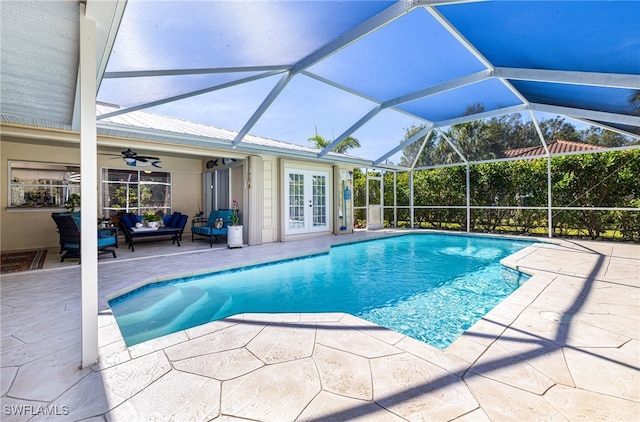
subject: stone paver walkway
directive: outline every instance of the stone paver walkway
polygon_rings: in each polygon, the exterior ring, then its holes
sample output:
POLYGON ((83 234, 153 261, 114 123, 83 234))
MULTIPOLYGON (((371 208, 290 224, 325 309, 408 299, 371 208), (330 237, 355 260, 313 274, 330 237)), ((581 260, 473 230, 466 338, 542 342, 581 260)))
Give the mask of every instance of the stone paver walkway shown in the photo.
POLYGON ((1 361, 2 420, 179 421, 314 421, 369 420, 377 421, 638 420, 640 416, 640 245, 598 242, 561 242, 535 244, 505 259, 503 264, 534 275, 531 279, 444 351, 346 314, 248 314, 235 316, 126 348, 105 300, 146 280, 160 280, 175 274, 198 273, 236 265, 285 258, 325 250, 333 243, 386 235, 378 232, 231 249, 186 249, 162 257, 144 257, 143 247, 135 260, 123 250, 116 260, 100 260, 100 363, 80 370, 80 276, 79 265, 2 276, 1 287, 2 346, 1 361))

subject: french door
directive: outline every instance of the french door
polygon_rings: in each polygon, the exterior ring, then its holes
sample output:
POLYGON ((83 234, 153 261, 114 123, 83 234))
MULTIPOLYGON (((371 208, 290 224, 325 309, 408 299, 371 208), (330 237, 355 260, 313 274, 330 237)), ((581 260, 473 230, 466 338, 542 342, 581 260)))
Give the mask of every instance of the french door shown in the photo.
POLYGON ((285 234, 290 235, 316 232, 329 231, 328 201, 329 197, 329 172, 295 169, 285 169, 285 190, 286 194, 285 201, 285 234))

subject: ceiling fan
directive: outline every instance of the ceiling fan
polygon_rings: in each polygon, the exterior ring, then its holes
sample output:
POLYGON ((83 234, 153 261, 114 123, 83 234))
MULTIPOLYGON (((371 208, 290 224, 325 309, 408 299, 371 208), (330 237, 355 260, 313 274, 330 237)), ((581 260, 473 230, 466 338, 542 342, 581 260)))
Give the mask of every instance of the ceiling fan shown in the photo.
POLYGON ((236 159, 230 158, 217 158, 213 160, 209 160, 206 164, 207 169, 210 169, 219 166, 224 166, 232 163, 237 161, 236 159))
POLYGON ((159 168, 160 159, 157 157, 143 156, 139 155, 135 152, 129 148, 125 151, 121 151, 122 158, 128 166, 142 167, 147 166, 151 166, 159 168))

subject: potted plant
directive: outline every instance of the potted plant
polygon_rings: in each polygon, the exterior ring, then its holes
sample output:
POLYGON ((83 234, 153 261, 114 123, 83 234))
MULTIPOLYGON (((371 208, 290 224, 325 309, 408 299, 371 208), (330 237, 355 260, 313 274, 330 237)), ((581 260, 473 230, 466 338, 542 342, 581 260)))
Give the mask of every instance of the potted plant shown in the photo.
POLYGON ((230 217, 231 226, 227 227, 227 240, 229 248, 233 248, 242 247, 243 243, 243 227, 240 223, 239 218, 238 202, 234 199, 230 217))
POLYGON ((161 221, 162 217, 158 215, 153 212, 147 212, 143 217, 143 222, 147 223, 147 227, 154 228, 158 228, 159 221, 161 221))
POLYGON ((81 204, 80 195, 76 193, 70 195, 64 203, 64 208, 68 210, 69 210, 70 214, 75 212, 75 207, 80 207, 81 204))
POLYGON ((204 213, 200 207, 200 204, 198 203, 197 209, 201 210, 197 212, 194 217, 196 220, 201 219, 204 217, 204 213))

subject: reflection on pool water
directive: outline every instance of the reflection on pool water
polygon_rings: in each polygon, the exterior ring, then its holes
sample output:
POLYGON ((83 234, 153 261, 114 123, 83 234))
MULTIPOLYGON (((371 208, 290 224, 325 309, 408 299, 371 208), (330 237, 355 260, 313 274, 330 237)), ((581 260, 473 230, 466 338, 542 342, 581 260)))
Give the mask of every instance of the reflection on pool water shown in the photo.
POLYGON ((529 245, 531 241, 443 234, 411 234, 332 247, 330 253, 276 263, 151 284, 113 300, 110 304, 126 343, 130 345, 240 313, 265 313, 346 312, 441 348, 445 348, 473 324, 526 281, 527 276, 501 267, 499 260, 529 245))

